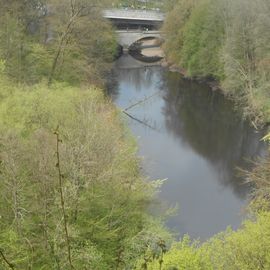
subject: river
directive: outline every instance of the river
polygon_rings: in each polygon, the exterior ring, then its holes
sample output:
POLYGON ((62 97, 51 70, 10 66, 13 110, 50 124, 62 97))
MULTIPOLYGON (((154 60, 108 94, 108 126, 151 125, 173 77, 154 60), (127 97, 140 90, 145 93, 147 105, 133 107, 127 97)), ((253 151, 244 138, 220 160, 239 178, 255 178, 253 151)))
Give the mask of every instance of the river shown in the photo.
POLYGON ((128 108, 133 104, 140 102, 127 111, 130 116, 126 116, 125 118, 133 134, 137 139, 139 148, 138 153, 142 160, 143 173, 151 179, 165 179, 158 196, 161 210, 167 207, 176 207, 175 214, 167 219, 167 226, 180 236, 187 233, 193 238, 206 239, 230 226, 235 229, 239 226, 245 215, 245 208, 250 193, 251 187, 245 183, 239 172, 238 167, 246 169, 250 167, 250 160, 266 155, 267 147, 260 139, 263 134, 256 131, 235 112, 233 103, 217 91, 212 91, 207 85, 185 79, 178 73, 169 71, 159 66, 145 66, 128 55, 124 55, 114 64, 113 77, 109 84, 109 92, 114 102, 122 109, 128 108), (146 101, 140 103, 141 99, 146 101))

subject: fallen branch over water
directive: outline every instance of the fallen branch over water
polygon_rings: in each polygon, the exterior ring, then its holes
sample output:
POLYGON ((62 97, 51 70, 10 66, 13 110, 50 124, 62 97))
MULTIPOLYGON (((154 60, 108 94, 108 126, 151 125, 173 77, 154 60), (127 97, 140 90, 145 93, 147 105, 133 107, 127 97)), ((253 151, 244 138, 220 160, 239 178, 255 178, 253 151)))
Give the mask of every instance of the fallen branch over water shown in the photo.
POLYGON ((153 130, 158 131, 158 129, 150 125, 145 121, 139 119, 133 116, 127 112, 129 110, 134 107, 143 103, 152 98, 161 92, 162 91, 157 91, 157 92, 153 94, 150 96, 143 98, 145 99, 140 100, 137 102, 131 105, 123 110, 121 111, 125 114, 130 118, 140 123, 153 130))
POLYGON ((140 100, 137 102, 124 109, 123 112, 127 111, 132 108, 142 103, 143 103, 152 98, 161 92, 162 91, 159 91, 150 96, 143 98, 145 99, 140 100))

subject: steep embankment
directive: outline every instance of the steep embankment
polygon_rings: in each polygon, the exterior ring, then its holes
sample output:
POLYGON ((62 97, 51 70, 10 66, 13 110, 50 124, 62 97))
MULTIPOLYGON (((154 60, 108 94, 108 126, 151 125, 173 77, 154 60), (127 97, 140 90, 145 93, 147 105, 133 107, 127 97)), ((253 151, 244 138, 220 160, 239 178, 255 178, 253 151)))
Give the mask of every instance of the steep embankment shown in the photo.
MULTIPOLYGON (((141 178, 135 145, 120 120, 118 111, 103 95, 101 90, 91 87, 84 89, 56 84, 49 89, 43 83, 32 87, 19 88, 1 80, 0 125, 0 155, 1 159, 0 170, 0 242, 1 250, 8 261, 19 269, 40 269, 45 267, 51 269, 69 269, 71 264, 77 269, 110 269, 123 264, 132 266, 135 259, 143 254, 146 244, 156 240, 157 230, 162 231, 146 212, 154 186, 141 178)), ((6 261, 0 259, 0 268, 9 269, 6 261)))

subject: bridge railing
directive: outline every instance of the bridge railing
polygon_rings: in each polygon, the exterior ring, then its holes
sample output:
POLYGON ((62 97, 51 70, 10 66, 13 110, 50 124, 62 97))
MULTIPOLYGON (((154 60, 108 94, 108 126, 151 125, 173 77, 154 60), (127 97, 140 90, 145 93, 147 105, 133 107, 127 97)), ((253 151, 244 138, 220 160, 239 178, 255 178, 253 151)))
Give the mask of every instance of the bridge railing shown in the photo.
POLYGON ((121 30, 116 30, 115 32, 120 34, 123 33, 132 33, 130 34, 135 33, 133 34, 137 33, 150 34, 148 35, 155 34, 162 34, 163 32, 164 31, 156 30, 149 30, 149 31, 142 29, 125 29, 121 30))

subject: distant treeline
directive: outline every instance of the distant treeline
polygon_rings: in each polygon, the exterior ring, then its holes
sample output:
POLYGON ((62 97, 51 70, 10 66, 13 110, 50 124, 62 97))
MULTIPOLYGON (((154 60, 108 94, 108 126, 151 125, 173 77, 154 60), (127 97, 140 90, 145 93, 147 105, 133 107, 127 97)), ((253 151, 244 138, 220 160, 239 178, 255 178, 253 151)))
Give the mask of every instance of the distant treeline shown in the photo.
POLYGON ((269 96, 270 78, 270 56, 269 52, 270 36, 270 2, 267 0, 256 0, 252 1, 240 0, 168 0, 168 6, 169 12, 163 29, 166 34, 166 41, 164 47, 169 61, 178 65, 184 68, 188 76, 196 77, 213 78, 219 81, 224 92, 233 98, 243 110, 244 116, 252 119, 256 125, 270 121, 270 100, 269 96))

